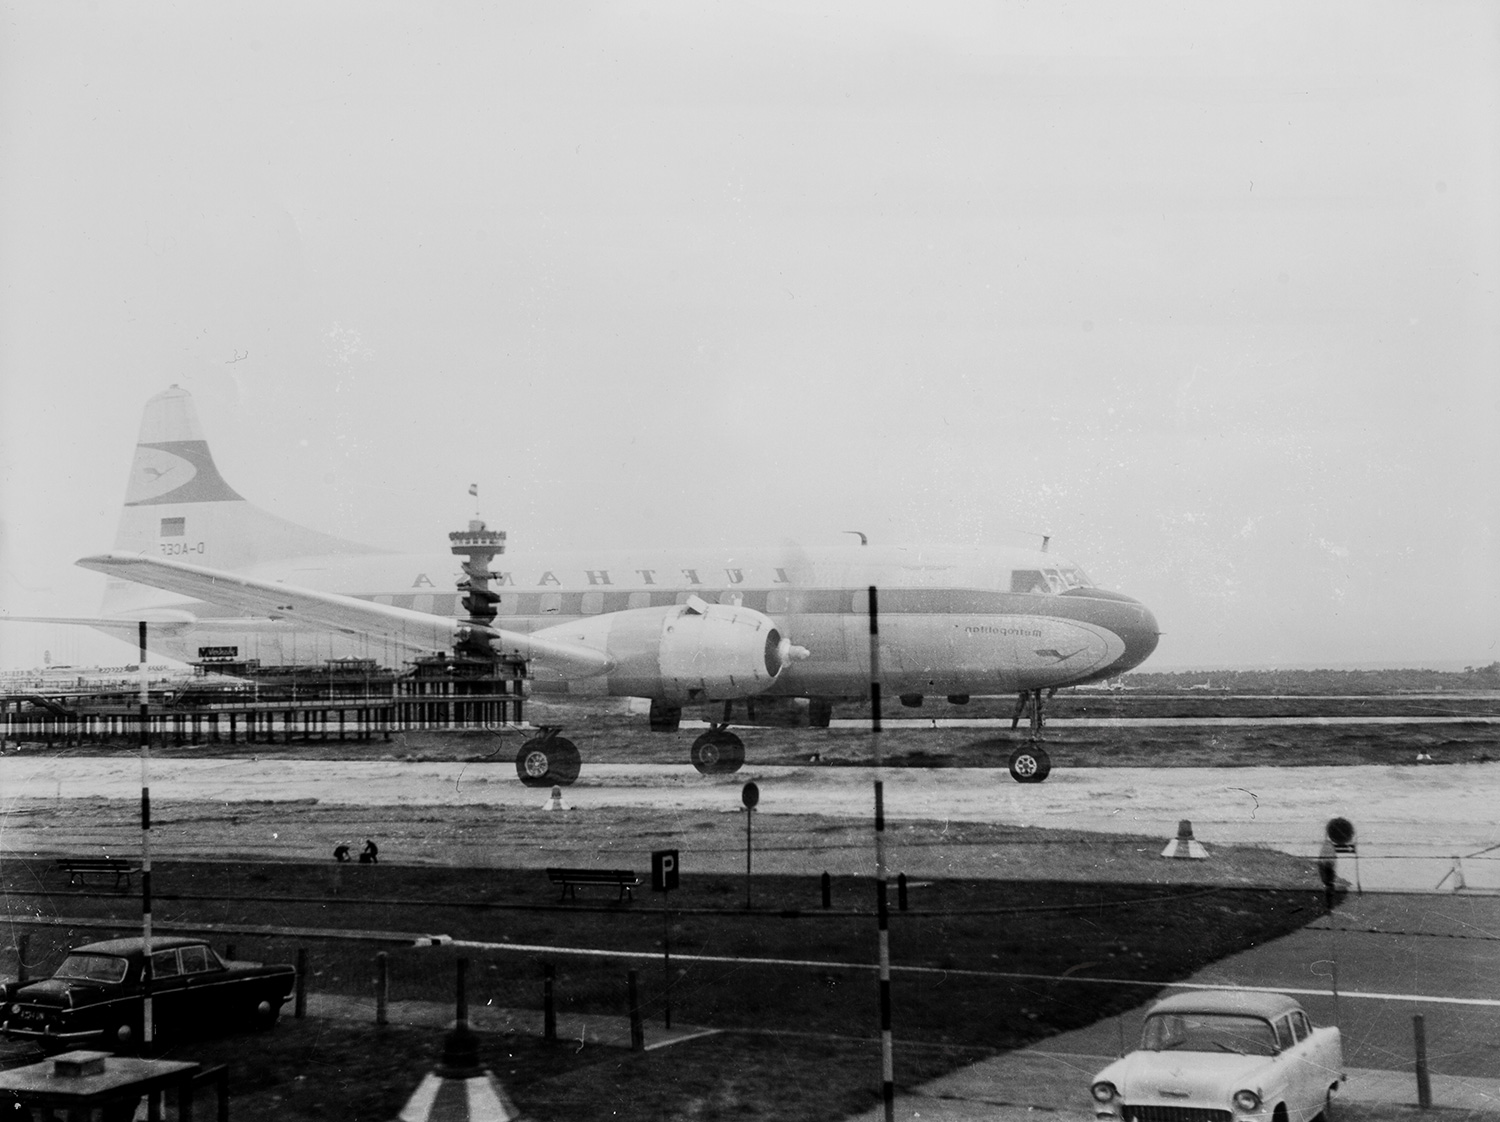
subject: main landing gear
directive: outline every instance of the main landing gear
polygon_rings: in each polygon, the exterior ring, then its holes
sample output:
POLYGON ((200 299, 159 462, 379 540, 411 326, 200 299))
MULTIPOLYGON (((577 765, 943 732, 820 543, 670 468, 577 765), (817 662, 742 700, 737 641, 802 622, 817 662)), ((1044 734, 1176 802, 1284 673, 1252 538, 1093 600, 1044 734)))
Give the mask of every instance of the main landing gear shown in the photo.
POLYGON ((540 735, 525 742, 517 752, 516 761, 517 774, 523 784, 530 787, 570 786, 578 778, 581 768, 581 753, 573 742, 558 735, 559 727, 540 726, 540 735))
MULTIPOLYGON (((1046 779, 1051 769, 1050 757, 1039 742, 1044 722, 1044 702, 1042 689, 1020 692, 1017 706, 1013 715, 1012 728, 1017 728, 1021 717, 1027 710, 1029 701, 1031 743, 1011 753, 1008 763, 1010 774, 1017 783, 1040 783, 1046 779)), ((1049 691, 1049 697, 1056 691, 1049 691)))
POLYGON ((730 774, 739 770, 743 764, 745 756, 744 744, 740 738, 727 730, 733 703, 725 701, 721 721, 710 724, 709 730, 695 739, 690 750, 690 758, 693 765, 701 774, 730 774))

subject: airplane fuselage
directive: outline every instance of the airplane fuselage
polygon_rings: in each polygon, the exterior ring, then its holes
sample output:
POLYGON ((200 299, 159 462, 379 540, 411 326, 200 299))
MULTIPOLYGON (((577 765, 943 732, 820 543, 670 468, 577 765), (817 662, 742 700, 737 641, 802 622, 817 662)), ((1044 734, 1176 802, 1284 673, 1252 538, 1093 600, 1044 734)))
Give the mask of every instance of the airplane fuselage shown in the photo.
MULTIPOLYGON (((1157 621, 1138 601, 1092 586, 1080 570, 1053 554, 1033 550, 944 547, 854 546, 828 549, 650 552, 508 553, 493 559, 494 626, 525 633, 587 625, 597 634, 615 613, 685 603, 692 595, 710 603, 736 603, 766 614, 808 657, 785 668, 765 696, 860 697, 870 682, 870 587, 877 588, 881 680, 887 693, 950 695, 1008 693, 1076 684, 1115 676, 1144 661, 1157 644, 1157 621)), ((382 648, 379 637, 305 628, 285 619, 247 619, 209 604, 122 583, 111 608, 127 612, 120 595, 192 614, 197 622, 160 637, 177 657, 255 659, 269 665, 366 656, 397 666, 407 654, 382 648)), ((464 618, 458 557, 437 553, 299 558, 243 570, 249 575, 449 618, 464 618)), ((577 695, 660 696, 660 686, 623 671, 570 680, 536 670, 534 688, 577 695)))

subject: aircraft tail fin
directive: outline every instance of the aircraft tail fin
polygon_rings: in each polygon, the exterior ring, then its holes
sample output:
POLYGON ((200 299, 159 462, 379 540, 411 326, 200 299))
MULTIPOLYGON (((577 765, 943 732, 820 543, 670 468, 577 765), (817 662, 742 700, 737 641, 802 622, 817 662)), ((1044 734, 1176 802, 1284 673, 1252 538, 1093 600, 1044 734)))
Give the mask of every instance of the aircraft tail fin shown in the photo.
MULTIPOLYGON (((114 552, 174 558, 220 569, 239 571, 291 558, 380 553, 384 551, 312 530, 266 512, 240 496, 218 472, 190 393, 174 385, 146 403, 114 543, 114 552)), ((126 581, 110 580, 103 608, 107 615, 137 607, 147 590, 126 581)))

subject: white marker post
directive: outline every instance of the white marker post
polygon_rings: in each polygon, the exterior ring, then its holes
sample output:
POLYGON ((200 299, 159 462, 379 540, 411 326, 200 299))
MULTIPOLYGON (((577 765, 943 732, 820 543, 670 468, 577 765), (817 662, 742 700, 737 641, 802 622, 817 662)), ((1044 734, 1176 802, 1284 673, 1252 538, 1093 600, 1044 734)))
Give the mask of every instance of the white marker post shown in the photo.
POLYGON ((877 588, 873 585, 868 588, 869 605, 871 732, 875 771, 875 832, 879 965, 879 985, 882 1063, 882 1097, 884 1122, 894 1122, 894 1082, 890 961, 888 929, 887 872, 884 849, 883 764, 880 742, 881 726, 881 697, 878 624, 877 588))
POLYGON ((139 719, 140 723, 142 857, 141 880, 142 887, 143 963, 142 984, 143 994, 142 1051, 148 1055, 153 1043, 151 881, 149 768, 150 762, 149 731, 149 675, 147 653, 147 623, 141 620, 138 626, 140 667, 139 719))

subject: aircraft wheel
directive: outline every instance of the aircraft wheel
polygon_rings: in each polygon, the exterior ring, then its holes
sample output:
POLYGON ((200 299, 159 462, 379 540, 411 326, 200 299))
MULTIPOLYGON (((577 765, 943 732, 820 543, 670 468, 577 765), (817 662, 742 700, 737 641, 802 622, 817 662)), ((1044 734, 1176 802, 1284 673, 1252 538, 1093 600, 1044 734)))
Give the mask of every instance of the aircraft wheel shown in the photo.
POLYGON ((1039 783, 1045 780, 1050 772, 1051 765, 1048 753, 1039 746, 1032 745, 1015 750, 1009 758, 1008 764, 1011 777, 1018 783, 1039 783))
POLYGON ((523 743, 516 756, 517 774, 522 783, 529 787, 570 786, 577 778, 581 768, 581 758, 576 745, 562 737, 536 738, 523 743))
POLYGON ((694 767, 702 774, 726 774, 738 771, 744 762, 744 745, 738 736, 723 730, 710 730, 697 738, 691 747, 690 758, 694 767))

